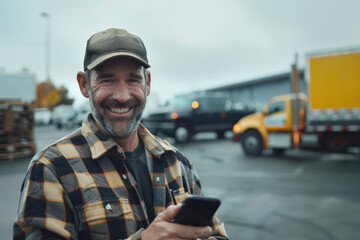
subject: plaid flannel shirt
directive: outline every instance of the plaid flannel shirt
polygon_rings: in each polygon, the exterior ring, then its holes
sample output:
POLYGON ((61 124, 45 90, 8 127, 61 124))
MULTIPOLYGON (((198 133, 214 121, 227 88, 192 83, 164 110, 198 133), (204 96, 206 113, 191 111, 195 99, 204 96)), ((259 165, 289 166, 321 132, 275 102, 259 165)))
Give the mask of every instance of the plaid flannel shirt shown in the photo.
MULTIPOLYGON (((18 214, 13 230, 14 239, 140 239, 141 232, 150 224, 148 220, 144 202, 136 187, 136 182, 124 163, 125 156, 121 148, 111 139, 99 130, 91 114, 89 114, 82 127, 36 154, 30 164, 22 186, 18 214), (120 161, 123 167, 117 170, 112 161, 120 161)), ((167 142, 153 135, 144 127, 140 124, 138 132, 144 143, 148 166, 153 188, 155 214, 157 215, 170 205, 181 203, 189 194, 202 195, 199 179, 191 163, 179 152, 167 142)), ((223 224, 215 214, 212 222, 213 232, 207 239, 227 239, 223 224)))

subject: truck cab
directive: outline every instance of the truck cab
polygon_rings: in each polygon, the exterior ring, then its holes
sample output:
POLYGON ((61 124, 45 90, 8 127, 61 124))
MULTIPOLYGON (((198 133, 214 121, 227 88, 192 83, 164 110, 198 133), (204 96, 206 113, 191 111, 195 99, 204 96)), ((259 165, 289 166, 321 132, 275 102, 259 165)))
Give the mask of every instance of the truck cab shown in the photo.
POLYGON ((307 91, 309 95, 299 94, 297 86, 298 73, 296 65, 293 65, 293 93, 272 98, 266 108, 261 112, 238 121, 234 128, 234 140, 240 141, 246 154, 251 155, 260 155, 263 149, 271 148, 277 152, 290 148, 307 146, 306 141, 311 139, 318 149, 334 152, 346 152, 349 147, 360 147, 360 67, 360 49, 343 49, 342 50, 324 51, 313 53, 307 55, 307 91))
POLYGON ((306 96, 303 94, 287 94, 273 97, 262 111, 245 117, 239 120, 233 127, 234 137, 234 141, 241 141, 242 147, 246 154, 251 156, 260 155, 264 149, 271 148, 277 153, 280 153, 294 145, 299 144, 299 136, 304 129, 306 96))

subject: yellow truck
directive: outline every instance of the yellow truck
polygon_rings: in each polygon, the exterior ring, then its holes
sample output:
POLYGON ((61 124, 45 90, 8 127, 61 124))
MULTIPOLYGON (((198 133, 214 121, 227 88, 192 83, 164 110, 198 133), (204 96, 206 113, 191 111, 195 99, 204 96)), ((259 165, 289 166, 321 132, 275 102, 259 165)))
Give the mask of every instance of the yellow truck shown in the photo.
POLYGON ((360 147, 360 51, 344 50, 340 51, 317 53, 307 55, 306 78, 309 96, 298 92, 273 97, 262 111, 242 118, 233 127, 234 136, 232 140, 240 142, 245 153, 251 156, 260 155, 264 149, 272 149, 276 153, 282 153, 285 149, 301 148, 308 139, 313 139, 318 149, 326 149, 331 151, 340 152, 346 151, 348 147, 353 146, 360 147))

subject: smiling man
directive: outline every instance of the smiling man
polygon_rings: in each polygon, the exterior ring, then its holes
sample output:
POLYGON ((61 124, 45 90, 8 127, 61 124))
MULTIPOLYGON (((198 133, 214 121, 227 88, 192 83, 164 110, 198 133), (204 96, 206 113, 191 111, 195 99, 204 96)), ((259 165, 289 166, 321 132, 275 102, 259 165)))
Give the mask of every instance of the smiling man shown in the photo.
POLYGON ((99 127, 120 144, 124 151, 128 150, 133 151, 137 143, 137 135, 135 133, 140 121, 145 105, 147 96, 150 92, 150 72, 146 71, 144 67, 137 62, 131 59, 118 57, 111 61, 105 62, 95 70, 88 72, 87 77, 80 71, 77 76, 80 88, 83 95, 90 98, 90 103, 93 115, 99 127))
POLYGON ((191 162, 166 141, 151 134, 140 122, 150 90, 151 76, 145 46, 140 38, 121 29, 109 29, 92 35, 87 43, 84 64, 84 72, 77 73, 77 79, 82 96, 89 98, 92 113, 88 115, 79 129, 37 153, 30 163, 21 191, 18 215, 14 225, 14 239, 140 239, 145 240, 168 239, 227 239, 223 224, 215 213, 209 227, 197 227, 178 224, 171 222, 179 210, 180 204, 189 194, 202 195, 199 179, 191 162))

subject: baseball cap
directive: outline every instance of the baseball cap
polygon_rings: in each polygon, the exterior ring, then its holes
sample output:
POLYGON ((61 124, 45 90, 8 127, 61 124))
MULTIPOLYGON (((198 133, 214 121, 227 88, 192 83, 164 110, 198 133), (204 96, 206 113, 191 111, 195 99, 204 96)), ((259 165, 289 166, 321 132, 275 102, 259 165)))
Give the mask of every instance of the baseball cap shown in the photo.
POLYGON ((87 43, 84 61, 84 70, 91 70, 95 68, 104 62, 112 58, 122 56, 131 58, 143 65, 145 68, 149 68, 146 49, 141 39, 137 36, 130 33, 123 29, 110 28, 110 29, 96 33, 90 37, 87 43))

